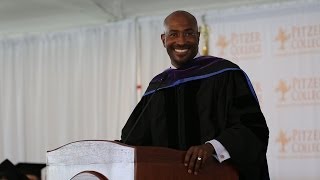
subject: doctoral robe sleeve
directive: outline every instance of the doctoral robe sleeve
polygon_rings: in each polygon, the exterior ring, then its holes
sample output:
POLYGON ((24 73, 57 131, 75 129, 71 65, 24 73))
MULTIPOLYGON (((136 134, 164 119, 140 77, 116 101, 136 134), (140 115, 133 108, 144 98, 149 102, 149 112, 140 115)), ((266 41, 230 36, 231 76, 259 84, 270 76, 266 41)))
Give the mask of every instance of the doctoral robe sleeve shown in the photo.
POLYGON ((253 91, 250 87, 251 85, 243 71, 235 71, 230 74, 226 89, 226 107, 227 128, 223 131, 220 134, 216 139, 225 147, 231 156, 231 160, 239 170, 242 176, 246 179, 260 179, 261 175, 260 169, 263 169, 263 162, 266 161, 265 154, 267 150, 269 131, 264 117, 262 113, 258 102, 253 91))

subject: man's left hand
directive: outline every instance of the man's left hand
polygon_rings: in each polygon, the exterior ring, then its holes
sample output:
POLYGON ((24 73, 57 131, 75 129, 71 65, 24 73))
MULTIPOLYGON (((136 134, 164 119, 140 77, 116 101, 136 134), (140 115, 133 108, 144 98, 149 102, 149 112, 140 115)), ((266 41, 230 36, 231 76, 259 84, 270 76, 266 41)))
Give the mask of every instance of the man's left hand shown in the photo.
POLYGON ((212 158, 212 156, 214 152, 214 147, 209 143, 208 143, 201 145, 197 146, 193 146, 189 148, 185 156, 184 164, 187 168, 188 166, 188 173, 193 173, 196 175, 198 174, 200 169, 204 166, 208 158, 212 158))

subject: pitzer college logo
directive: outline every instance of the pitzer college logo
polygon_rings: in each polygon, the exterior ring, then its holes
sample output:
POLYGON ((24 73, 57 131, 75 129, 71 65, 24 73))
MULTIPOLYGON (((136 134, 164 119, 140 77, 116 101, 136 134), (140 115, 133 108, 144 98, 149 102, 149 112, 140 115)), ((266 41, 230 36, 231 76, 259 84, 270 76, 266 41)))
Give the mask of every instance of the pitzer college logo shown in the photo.
POLYGON ((280 98, 278 99, 282 102, 285 102, 286 100, 286 94, 290 89, 289 85, 283 80, 280 80, 276 89, 276 92, 277 90, 280 94, 280 98))
POLYGON ((298 129, 293 129, 285 131, 281 129, 279 131, 278 135, 276 139, 276 143, 278 144, 278 152, 279 158, 320 158, 320 129, 302 129, 296 128, 298 129))
POLYGON ((315 25, 309 24, 311 25, 306 25, 298 26, 298 25, 282 28, 284 27, 279 27, 274 39, 275 41, 278 45, 273 47, 277 48, 275 49, 275 53, 278 55, 289 55, 297 53, 312 52, 319 52, 320 48, 320 24, 313 24, 315 25))
POLYGON ((277 140, 277 141, 280 145, 280 149, 278 150, 282 153, 285 153, 286 151, 286 147, 290 140, 290 139, 287 135, 283 130, 280 130, 277 140))
POLYGON ((278 105, 282 106, 285 105, 290 105, 319 104, 320 102, 320 77, 301 77, 297 78, 293 78, 288 80, 279 80, 275 88, 275 90, 278 94, 278 105))
POLYGON ((261 36, 260 32, 233 32, 233 33, 226 35, 219 35, 216 41, 216 46, 219 50, 218 55, 223 57, 232 59, 243 60, 255 58, 260 57, 262 53, 261 42, 261 36))
POLYGON ((280 27, 278 34, 276 38, 276 40, 280 43, 279 50, 285 50, 285 44, 288 40, 289 39, 289 35, 281 28, 280 27))

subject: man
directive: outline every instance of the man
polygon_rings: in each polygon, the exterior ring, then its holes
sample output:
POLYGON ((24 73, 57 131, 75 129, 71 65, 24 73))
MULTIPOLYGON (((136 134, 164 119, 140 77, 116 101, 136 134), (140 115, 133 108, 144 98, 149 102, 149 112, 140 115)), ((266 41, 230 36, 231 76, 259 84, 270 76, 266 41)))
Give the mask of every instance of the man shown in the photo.
POLYGON ((205 163, 208 158, 214 157, 220 162, 229 161, 238 169, 240 179, 269 179, 266 155, 269 131, 252 86, 245 73, 236 65, 226 60, 213 56, 198 56, 198 47, 200 35, 195 17, 186 11, 175 11, 165 18, 164 22, 165 32, 160 36, 174 67, 167 70, 153 78, 143 97, 132 113, 122 131, 122 142, 132 145, 161 146, 187 151, 184 162, 188 172, 197 175, 200 168, 205 168, 205 163))

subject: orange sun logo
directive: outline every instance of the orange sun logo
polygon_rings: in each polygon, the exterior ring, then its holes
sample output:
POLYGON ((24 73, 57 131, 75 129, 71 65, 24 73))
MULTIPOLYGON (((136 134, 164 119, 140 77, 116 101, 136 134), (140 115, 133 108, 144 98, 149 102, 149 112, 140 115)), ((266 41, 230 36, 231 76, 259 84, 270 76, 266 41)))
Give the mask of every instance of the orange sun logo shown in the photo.
POLYGON ((289 39, 289 35, 287 35, 285 31, 281 28, 280 28, 277 35, 275 40, 279 41, 280 42, 280 46, 279 48, 280 50, 284 50, 285 48, 285 44, 288 39, 289 39))
POLYGON ((280 80, 278 85, 276 89, 276 91, 281 93, 281 97, 280 99, 281 101, 285 101, 285 95, 290 89, 290 88, 286 83, 284 80, 280 80))
POLYGON ((221 50, 220 53, 222 55, 224 55, 224 51, 225 49, 228 45, 228 41, 227 41, 225 36, 221 35, 221 37, 220 35, 216 44, 220 49, 221 50))
POLYGON ((276 141, 281 145, 280 152, 286 152, 285 148, 286 144, 290 141, 290 137, 289 139, 286 134, 283 130, 280 130, 278 137, 276 141))

